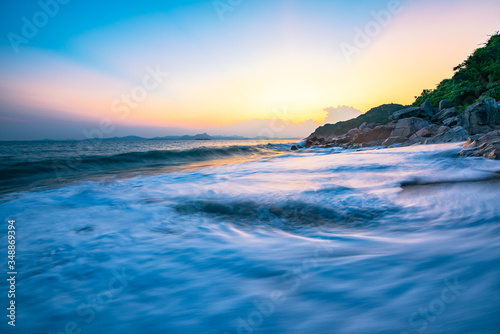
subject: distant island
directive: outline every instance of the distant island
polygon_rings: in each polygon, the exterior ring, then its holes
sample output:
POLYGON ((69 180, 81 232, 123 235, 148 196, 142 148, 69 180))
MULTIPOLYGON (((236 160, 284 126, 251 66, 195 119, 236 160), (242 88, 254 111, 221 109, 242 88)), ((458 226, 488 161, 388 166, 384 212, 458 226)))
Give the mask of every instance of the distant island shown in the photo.
MULTIPOLYGON (((495 159, 500 159, 500 36, 497 31, 483 47, 479 48, 466 60, 454 68, 455 74, 451 79, 445 79, 434 89, 424 89, 412 105, 386 104, 374 108, 354 119, 318 127, 306 140, 305 146, 357 148, 379 146, 387 147, 467 141, 460 154, 466 156, 482 156, 495 159)), ((291 147, 295 151, 301 147, 291 147)))
POLYGON ((62 141, 145 141, 158 140, 181 141, 198 140, 202 141, 217 140, 283 140, 302 139, 300 138, 270 138, 262 136, 250 137, 245 137, 236 135, 234 136, 217 136, 219 135, 212 136, 206 133, 194 135, 168 136, 158 137, 148 138, 137 136, 132 135, 120 137, 104 138, 93 138, 78 140, 74 139, 58 140, 47 139, 39 140, 30 140, 33 142, 39 142, 62 141))

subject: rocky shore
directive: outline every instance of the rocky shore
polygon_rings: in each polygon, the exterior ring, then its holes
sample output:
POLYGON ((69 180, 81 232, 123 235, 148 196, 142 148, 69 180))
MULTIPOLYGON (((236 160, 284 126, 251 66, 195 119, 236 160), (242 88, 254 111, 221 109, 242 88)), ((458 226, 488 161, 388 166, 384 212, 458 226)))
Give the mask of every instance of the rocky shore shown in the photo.
MULTIPOLYGON (((494 159, 500 159, 500 103, 493 98, 487 98, 470 105, 459 115, 456 107, 452 106, 450 100, 446 99, 441 101, 438 108, 434 108, 428 100, 419 107, 403 107, 388 114, 386 124, 365 122, 358 127, 353 127, 343 134, 325 133, 325 128, 319 128, 306 139, 306 147, 316 146, 329 147, 357 148, 379 146, 383 147, 416 145, 466 141, 460 154, 464 156, 482 156, 494 159)), ((384 106, 370 110, 367 114, 382 110, 384 106)))

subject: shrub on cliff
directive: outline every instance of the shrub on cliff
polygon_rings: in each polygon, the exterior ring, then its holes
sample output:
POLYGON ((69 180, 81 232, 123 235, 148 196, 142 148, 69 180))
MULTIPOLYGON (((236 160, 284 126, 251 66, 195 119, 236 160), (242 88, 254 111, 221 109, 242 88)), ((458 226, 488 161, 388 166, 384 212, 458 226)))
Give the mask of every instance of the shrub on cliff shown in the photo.
POLYGON ((491 37, 484 47, 479 48, 462 63, 454 68, 455 73, 452 78, 443 80, 434 90, 428 89, 424 89, 420 96, 416 97, 416 100, 413 105, 419 106, 428 99, 436 108, 440 101, 448 97, 454 106, 466 106, 476 102, 479 98, 492 97, 500 101, 500 35, 498 32, 491 37))

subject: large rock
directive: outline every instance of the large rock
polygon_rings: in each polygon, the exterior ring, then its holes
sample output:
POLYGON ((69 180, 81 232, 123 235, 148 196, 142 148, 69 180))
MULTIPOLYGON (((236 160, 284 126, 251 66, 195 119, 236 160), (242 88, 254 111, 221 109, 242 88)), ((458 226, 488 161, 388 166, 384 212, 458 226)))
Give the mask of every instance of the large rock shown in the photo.
POLYGON ((409 137, 414 134, 418 131, 430 125, 428 122, 420 118, 414 117, 410 117, 412 118, 407 118, 399 120, 395 127, 390 136, 393 137, 409 137))
POLYGON ((460 122, 459 117, 455 116, 456 117, 451 117, 444 120, 443 121, 443 125, 446 126, 451 127, 459 125, 460 122))
POLYGON ((466 141, 469 137, 470 135, 463 127, 459 126, 455 126, 450 130, 443 135, 443 142, 455 142, 466 141))
POLYGON ((441 101, 440 100, 439 106, 439 110, 441 111, 445 109, 447 109, 451 107, 451 100, 449 99, 445 99, 441 101))
POLYGON ((411 117, 418 117, 421 112, 421 108, 417 107, 410 107, 400 110, 399 110, 393 113, 389 118, 393 120, 398 120, 411 117))
POLYGON ((396 144, 403 143, 409 140, 408 139, 407 137, 389 137, 381 144, 384 146, 390 146, 396 144))
POLYGON ((458 153, 461 155, 464 156, 479 156, 486 157, 492 159, 500 159, 500 130, 490 132, 476 140, 469 139, 464 145, 464 149, 458 153))
POLYGON ((442 110, 436 114, 432 117, 432 122, 441 122, 446 119, 456 116, 456 108, 448 108, 450 109, 446 109, 442 110))
POLYGON ((485 133, 490 132, 494 126, 500 124, 500 112, 496 103, 495 99, 491 98, 487 98, 476 103, 470 106, 462 113, 461 118, 461 122, 463 127, 472 134, 485 133))
POLYGON ((436 136, 439 136, 451 130, 451 128, 447 126, 445 126, 443 125, 438 128, 436 132, 436 136))
POLYGON ((427 100, 421 105, 420 109, 421 109, 419 114, 417 115, 420 117, 421 117, 425 119, 429 119, 430 120, 434 115, 434 109, 431 102, 428 100, 427 100))
POLYGON ((314 136, 314 137, 306 139, 306 147, 309 147, 317 145, 323 145, 325 142, 326 141, 325 138, 321 137, 318 137, 314 136))
POLYGON ((395 126, 391 124, 377 126, 376 127, 365 132, 360 133, 353 138, 352 143, 364 143, 387 139, 391 134, 395 126))
POLYGON ((431 137, 433 134, 434 133, 433 128, 428 126, 429 127, 425 127, 416 132, 415 135, 418 137, 431 137))

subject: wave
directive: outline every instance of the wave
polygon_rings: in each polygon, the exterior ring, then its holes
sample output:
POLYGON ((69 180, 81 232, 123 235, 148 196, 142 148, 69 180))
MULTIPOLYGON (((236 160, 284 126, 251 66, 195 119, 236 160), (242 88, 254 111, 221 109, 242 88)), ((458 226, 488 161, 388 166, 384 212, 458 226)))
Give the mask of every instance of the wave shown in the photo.
POLYGON ((263 201, 243 200, 227 201, 204 199, 206 200, 187 200, 174 206, 176 213, 181 215, 188 216, 199 214, 203 216, 207 215, 215 219, 228 220, 237 225, 255 226, 261 224, 270 225, 276 228, 287 230, 296 228, 329 225, 333 224, 337 226, 347 224, 352 227, 361 224, 365 226, 388 212, 392 212, 393 208, 375 207, 368 201, 359 206, 347 205, 340 200, 334 205, 308 202, 303 200, 290 200, 269 202, 263 201))
POLYGON ((65 181, 83 176, 109 174, 117 175, 121 172, 130 172, 139 173, 143 171, 172 167, 188 166, 196 163, 235 158, 247 158, 278 155, 286 150, 291 145, 275 144, 248 146, 202 147, 188 149, 136 151, 109 155, 93 155, 81 156, 73 152, 68 152, 68 158, 51 158, 35 161, 17 161, 13 162, 4 160, 0 165, 0 193, 4 192, 11 188, 18 188, 20 184, 32 183, 44 179, 56 179, 60 181, 65 181))

